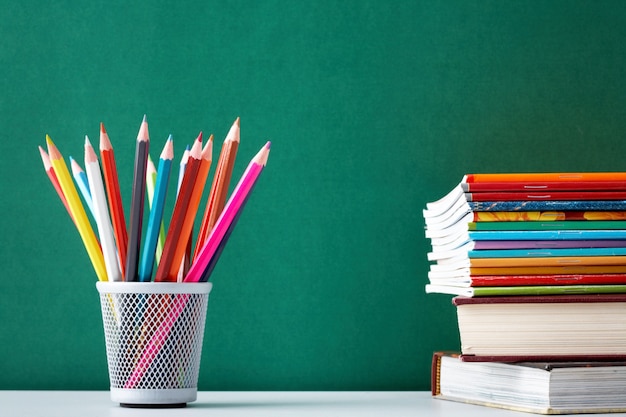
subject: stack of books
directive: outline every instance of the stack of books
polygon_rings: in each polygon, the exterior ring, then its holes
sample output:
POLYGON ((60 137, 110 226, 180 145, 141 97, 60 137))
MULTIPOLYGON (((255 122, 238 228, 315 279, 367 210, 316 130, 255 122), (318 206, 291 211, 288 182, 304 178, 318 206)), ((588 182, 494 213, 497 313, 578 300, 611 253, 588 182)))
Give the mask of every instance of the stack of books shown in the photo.
POLYGON ((457 313, 461 347, 458 355, 435 354, 433 358, 433 394, 438 397, 542 413, 626 411, 626 173, 482 174, 466 175, 458 186, 440 200, 428 204, 425 210, 426 236, 431 242, 429 281, 426 292, 452 294, 457 313), (559 390, 554 388, 555 375, 563 372, 577 376, 561 378, 559 390), (533 385, 537 392, 519 391, 520 383, 533 385), (484 375, 497 375, 505 381, 515 381, 512 385, 484 375), (458 383, 464 378, 482 383, 458 383), (587 394, 571 397, 575 391, 587 394))

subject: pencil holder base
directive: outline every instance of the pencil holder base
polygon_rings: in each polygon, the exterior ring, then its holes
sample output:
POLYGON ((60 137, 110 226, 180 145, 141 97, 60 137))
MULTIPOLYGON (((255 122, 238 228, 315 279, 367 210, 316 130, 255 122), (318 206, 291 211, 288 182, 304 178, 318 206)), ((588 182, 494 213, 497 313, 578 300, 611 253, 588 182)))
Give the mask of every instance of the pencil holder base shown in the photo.
POLYGON ((122 407, 133 408, 180 408, 185 407, 188 402, 194 402, 197 398, 197 388, 179 389, 130 389, 110 388, 111 401, 119 403, 122 407))

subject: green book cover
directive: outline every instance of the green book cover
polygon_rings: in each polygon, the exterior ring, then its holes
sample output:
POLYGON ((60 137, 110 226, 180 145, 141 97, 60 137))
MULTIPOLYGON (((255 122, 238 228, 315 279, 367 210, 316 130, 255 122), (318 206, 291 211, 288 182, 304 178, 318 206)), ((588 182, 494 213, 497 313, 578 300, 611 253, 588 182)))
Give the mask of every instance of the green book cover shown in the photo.
POLYGON ((564 285, 560 286, 522 286, 500 287, 472 287, 473 296, 503 296, 526 295, 552 295, 575 294, 591 294, 614 293, 626 293, 626 285, 564 285))

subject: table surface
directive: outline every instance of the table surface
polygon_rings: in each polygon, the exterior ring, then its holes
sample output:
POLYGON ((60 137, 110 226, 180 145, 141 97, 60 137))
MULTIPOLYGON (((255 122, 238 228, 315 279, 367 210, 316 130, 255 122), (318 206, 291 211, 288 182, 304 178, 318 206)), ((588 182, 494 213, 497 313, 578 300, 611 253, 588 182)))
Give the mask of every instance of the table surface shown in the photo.
MULTIPOLYGON (((49 417, 152 416, 165 416, 169 417, 186 416, 325 416, 380 416, 389 417, 400 416, 485 417, 528 416, 533 414, 509 411, 448 401, 432 399, 429 392, 228 392, 199 392, 197 401, 188 404, 186 408, 172 409, 148 409, 126 408, 112 402, 108 391, 8 391, 0 391, 0 417, 10 416, 49 417)), ((593 416, 616 416, 619 414, 597 414, 593 416)))

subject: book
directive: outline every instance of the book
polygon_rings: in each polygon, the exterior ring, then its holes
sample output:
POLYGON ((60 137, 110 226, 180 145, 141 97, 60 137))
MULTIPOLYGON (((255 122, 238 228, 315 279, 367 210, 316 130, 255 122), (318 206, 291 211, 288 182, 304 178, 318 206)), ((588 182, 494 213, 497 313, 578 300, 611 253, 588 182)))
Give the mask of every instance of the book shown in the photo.
POLYGON ((504 361, 512 357, 528 360, 542 360, 558 358, 571 358, 592 356, 606 358, 626 358, 626 293, 612 294, 553 295, 521 296, 469 297, 458 296, 451 299, 456 308, 462 354, 490 360, 504 361))
POLYGON ((576 201, 599 200, 622 200, 626 198, 626 192, 622 191, 601 191, 565 191, 543 192, 479 192, 471 193, 465 192, 464 196, 467 202, 486 201, 576 201))
POLYGON ((433 398, 440 400, 447 400, 518 411, 542 414, 601 413, 626 412, 626 361, 602 362, 588 360, 561 362, 556 361, 507 363, 491 362, 467 362, 460 359, 459 355, 453 353, 437 352, 432 357, 431 390, 433 398))
POLYGON ((427 284, 425 288, 426 293, 439 293, 470 297, 501 296, 542 295, 583 294, 626 293, 626 283, 618 284, 603 284, 596 285, 590 284, 579 285, 575 284, 563 285, 516 285, 506 284, 502 286, 471 286, 463 287, 451 285, 447 285, 427 284))
POLYGON ((476 212, 472 213, 472 221, 477 222, 492 222, 496 221, 500 222, 531 221, 561 221, 572 220, 576 221, 621 220, 626 220, 626 212, 622 211, 541 211, 505 212, 490 211, 486 212, 476 212))

